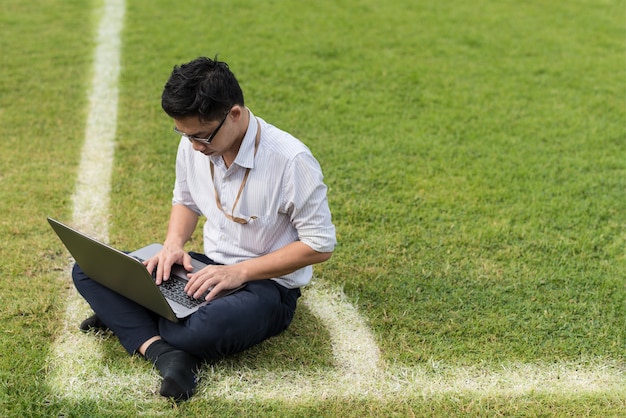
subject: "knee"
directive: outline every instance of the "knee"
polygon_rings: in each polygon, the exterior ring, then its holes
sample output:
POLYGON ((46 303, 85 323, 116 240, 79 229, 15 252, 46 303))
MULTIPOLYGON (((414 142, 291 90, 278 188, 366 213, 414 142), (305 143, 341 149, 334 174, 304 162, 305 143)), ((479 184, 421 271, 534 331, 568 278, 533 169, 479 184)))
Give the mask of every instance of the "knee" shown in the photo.
POLYGON ((202 324, 196 323, 193 317, 187 320, 192 322, 190 323, 176 325, 169 323, 165 323, 166 320, 161 320, 159 329, 161 337, 172 345, 195 356, 204 360, 213 361, 242 351, 249 347, 262 341, 264 337, 255 332, 243 332, 232 325, 221 323, 202 324))
POLYGON ((185 327, 178 327, 174 330, 170 330, 166 328, 160 327, 161 336, 170 344, 199 358, 206 360, 216 360, 230 354, 230 350, 224 350, 224 343, 230 339, 229 330, 218 330, 218 327, 209 326, 205 326, 201 333, 185 327))
POLYGON ((79 265, 75 263, 72 270, 71 275, 72 279, 74 283, 77 288, 80 284, 80 283, 89 278, 82 270, 79 265))

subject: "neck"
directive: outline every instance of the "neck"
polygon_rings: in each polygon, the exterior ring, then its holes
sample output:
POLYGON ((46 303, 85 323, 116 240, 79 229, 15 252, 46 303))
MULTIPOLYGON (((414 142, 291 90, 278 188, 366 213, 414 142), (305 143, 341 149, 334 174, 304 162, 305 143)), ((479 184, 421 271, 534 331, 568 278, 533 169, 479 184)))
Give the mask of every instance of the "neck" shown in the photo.
POLYGON ((249 111, 245 108, 237 122, 238 133, 237 138, 233 143, 229 150, 222 155, 223 160, 227 168, 233 163, 238 153, 244 138, 247 132, 250 116, 249 111))

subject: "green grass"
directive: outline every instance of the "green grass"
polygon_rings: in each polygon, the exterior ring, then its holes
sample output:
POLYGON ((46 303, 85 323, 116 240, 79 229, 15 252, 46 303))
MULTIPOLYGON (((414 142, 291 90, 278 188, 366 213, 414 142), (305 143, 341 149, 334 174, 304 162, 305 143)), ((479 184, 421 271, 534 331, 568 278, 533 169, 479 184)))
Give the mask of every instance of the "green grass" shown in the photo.
POLYGON ((9 1, 3 3, 0 19, 2 30, 0 49, 4 58, 0 76, 0 165, 0 240, 0 322, 0 410, 3 416, 35 416, 44 414, 42 407, 51 397, 46 388, 44 368, 47 356, 63 311, 66 281, 59 281, 60 270, 67 262, 67 257, 45 222, 45 215, 52 214, 67 218, 71 210, 70 200, 84 129, 86 93, 92 56, 92 12, 77 1, 43 1, 31 2, 9 1))
MULTIPOLYGON (((625 371, 626 296, 623 275, 626 270, 626 35, 625 1, 482 1, 417 2, 394 0, 228 2, 128 0, 124 36, 117 145, 111 197, 111 243, 127 249, 163 239, 169 211, 176 141, 170 122, 160 109, 160 93, 173 65, 199 56, 220 54, 238 76, 253 112, 300 138, 314 151, 324 170, 339 243, 333 259, 315 269, 319 280, 341 286, 372 327, 385 363, 418 368, 432 361, 458 367, 478 364, 494 370, 507 363, 573 363, 604 359, 625 371)), ((84 131, 97 2, 38 0, 28 3, 9 0, 0 13, 4 62, 0 76, 1 194, 0 299, 0 409, 7 416, 104 416, 169 415, 384 416, 501 415, 532 416, 618 416, 626 407, 626 392, 591 394, 452 395, 351 399, 330 398, 302 402, 200 399, 178 406, 162 402, 67 400, 50 391, 46 383, 46 360, 64 315, 66 254, 44 221, 47 214, 70 220, 72 194, 84 131)), ((284 334, 222 365, 283 371, 332 369, 332 354, 327 332, 307 309, 301 309, 292 327, 284 334)), ((137 367, 112 339, 104 339, 105 357, 125 368, 137 367)), ((200 249, 199 236, 189 247, 200 249)))

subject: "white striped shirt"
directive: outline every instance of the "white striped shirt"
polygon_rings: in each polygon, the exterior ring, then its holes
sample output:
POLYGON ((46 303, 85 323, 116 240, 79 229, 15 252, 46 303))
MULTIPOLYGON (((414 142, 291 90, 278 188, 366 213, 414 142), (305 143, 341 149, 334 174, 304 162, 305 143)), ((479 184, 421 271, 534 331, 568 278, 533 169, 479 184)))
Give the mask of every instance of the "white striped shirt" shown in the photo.
MULTIPOLYGON (((207 156, 193 149, 192 144, 183 137, 180 142, 176 162, 176 180, 173 195, 173 204, 181 204, 206 217, 203 233, 205 254, 214 261, 228 265, 267 254, 298 240, 319 252, 332 252, 336 244, 335 228, 332 222, 326 194, 327 190, 319 164, 310 151, 303 143, 289 134, 256 117, 250 112, 249 125, 236 158, 228 169, 221 156, 207 156), (215 183, 223 209, 230 215, 247 167, 251 169, 243 192, 235 208, 234 215, 250 221, 246 224, 240 224, 230 220, 217 208, 214 187, 211 181, 210 160, 215 164, 215 183), (256 157, 254 153, 255 139, 259 124, 262 129, 256 157)), ((307 266, 290 274, 273 279, 287 288, 302 287, 310 281, 313 267, 307 266)))

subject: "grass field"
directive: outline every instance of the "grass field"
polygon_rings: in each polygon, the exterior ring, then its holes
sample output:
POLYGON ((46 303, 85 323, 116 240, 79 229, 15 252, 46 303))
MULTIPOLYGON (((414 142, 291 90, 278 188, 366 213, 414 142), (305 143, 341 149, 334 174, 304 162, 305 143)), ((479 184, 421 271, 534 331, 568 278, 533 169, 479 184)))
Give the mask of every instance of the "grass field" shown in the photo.
MULTIPOLYGON (((129 250, 163 238, 168 217, 177 139, 160 107, 160 91, 174 64, 217 54, 231 65, 255 114, 301 138, 318 158, 324 170, 339 243, 332 260, 315 268, 315 278, 289 331, 245 353, 205 367, 198 396, 185 404, 175 405, 155 395, 159 379, 144 360, 128 357, 111 336, 81 335, 74 330, 85 306, 75 309, 68 276, 69 257, 44 220, 47 215, 72 221, 77 178, 88 181, 79 170, 88 114, 96 34, 105 1, 51 0, 5 0, 0 13, 2 64, 0 83, 0 214, 0 319, 0 415, 5 416, 494 416, 624 416, 626 412, 626 72, 626 1, 446 1, 374 0, 231 2, 127 0, 123 25, 117 127, 108 206, 94 223, 108 227, 107 241, 129 250), (88 347, 75 362, 63 361, 58 347, 88 347), (59 389, 65 378, 74 391, 59 389), (347 320, 350 332, 340 333, 347 320)), ((201 249, 195 237, 188 249, 201 249)))

